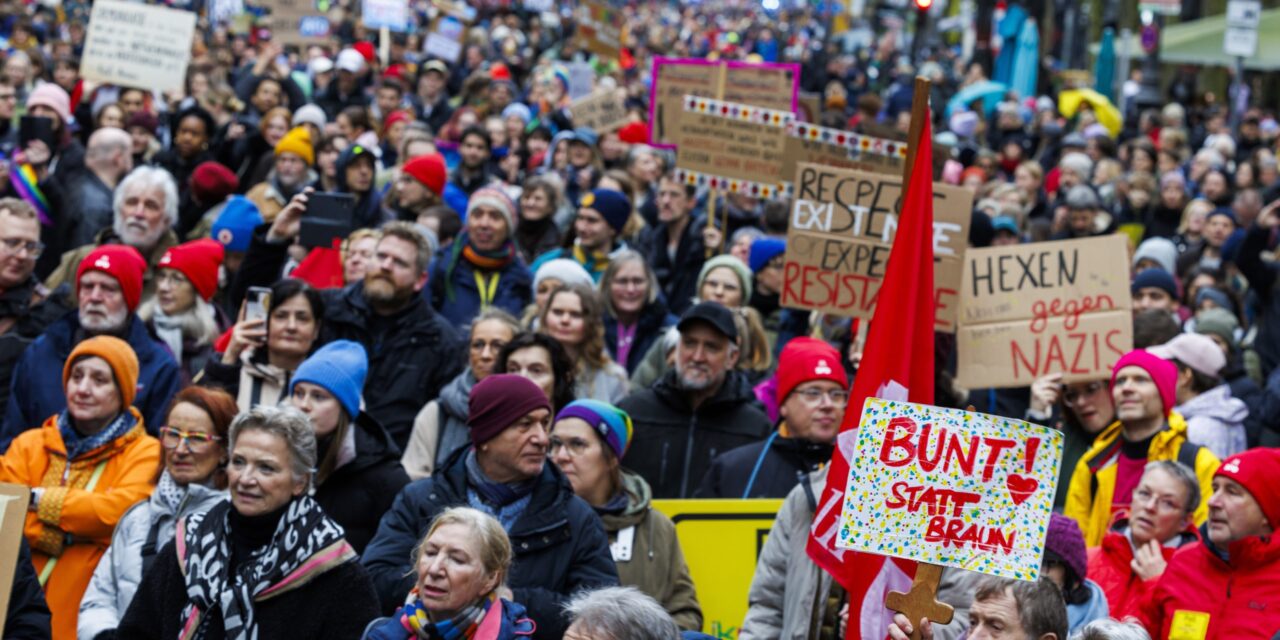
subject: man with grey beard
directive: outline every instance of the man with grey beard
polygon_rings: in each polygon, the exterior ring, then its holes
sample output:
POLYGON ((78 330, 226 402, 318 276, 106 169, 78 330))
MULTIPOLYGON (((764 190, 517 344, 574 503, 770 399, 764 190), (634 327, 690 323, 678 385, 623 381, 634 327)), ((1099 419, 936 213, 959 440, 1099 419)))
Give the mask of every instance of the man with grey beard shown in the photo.
POLYGON ((95 242, 77 248, 64 253, 57 268, 46 279, 45 286, 59 296, 68 293, 56 291, 60 285, 72 283, 82 261, 98 247, 110 244, 121 244, 133 247, 144 257, 146 267, 143 277, 142 302, 154 295, 154 272, 156 264, 170 248, 178 244, 179 239, 172 229, 178 218, 178 190, 173 178, 165 169, 149 166, 141 166, 129 173, 114 190, 114 217, 112 227, 95 231, 95 242))
POLYGON ((142 414, 147 430, 154 435, 163 423, 165 411, 172 397, 181 387, 181 374, 178 366, 163 344, 153 337, 134 313, 140 302, 146 265, 141 255, 131 247, 113 244, 96 248, 87 254, 78 266, 75 295, 76 309, 51 324, 25 351, 14 368, 9 400, 0 432, 0 451, 6 450, 11 440, 25 430, 40 427, 43 421, 67 408, 61 377, 64 364, 78 342, 99 335, 111 335, 127 341, 138 359, 137 393, 133 406, 142 414))
POLYGON ((677 326, 680 336, 677 342, 675 366, 649 388, 632 394, 618 404, 632 417, 635 433, 622 464, 641 475, 651 485, 654 499, 690 498, 700 479, 719 453, 764 439, 771 429, 770 421, 760 407, 747 377, 735 368, 739 357, 739 333, 731 311, 717 302, 701 302, 685 312, 677 326))

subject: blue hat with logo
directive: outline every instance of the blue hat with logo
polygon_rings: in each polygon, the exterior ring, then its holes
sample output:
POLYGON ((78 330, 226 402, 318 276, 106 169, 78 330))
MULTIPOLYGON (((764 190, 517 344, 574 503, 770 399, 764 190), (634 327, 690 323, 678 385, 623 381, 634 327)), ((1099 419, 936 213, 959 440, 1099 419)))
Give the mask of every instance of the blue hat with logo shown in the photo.
POLYGON ((231 197, 225 204, 212 226, 211 237, 221 243, 226 251, 247 252, 254 229, 265 222, 256 205, 244 196, 237 195, 231 197))

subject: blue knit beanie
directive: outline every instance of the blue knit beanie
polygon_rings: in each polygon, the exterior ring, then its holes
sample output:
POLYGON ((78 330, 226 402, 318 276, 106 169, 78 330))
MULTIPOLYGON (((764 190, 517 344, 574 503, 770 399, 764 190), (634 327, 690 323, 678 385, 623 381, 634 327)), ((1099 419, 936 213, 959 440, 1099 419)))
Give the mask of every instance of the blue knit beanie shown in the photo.
POLYGON ((1178 299, 1177 284, 1173 277, 1170 273, 1159 267, 1145 269, 1133 279, 1131 286, 1131 293, 1135 294, 1145 288, 1159 288, 1167 292, 1174 299, 1178 299))
POLYGON ((226 251, 247 252, 254 229, 264 221, 256 205, 244 196, 236 195, 228 200, 212 226, 211 237, 221 243, 226 251))
POLYGON ((365 349, 358 343, 346 340, 337 340, 324 346, 304 361, 298 368, 290 384, 289 391, 291 395, 298 382, 307 382, 324 388, 336 398, 347 412, 349 418, 354 419, 360 412, 361 397, 368 370, 368 361, 365 349))
POLYGON ((786 240, 770 237, 762 237, 755 240, 751 245, 749 255, 749 267, 753 273, 757 273, 767 266, 772 259, 786 251, 786 240))
POLYGON ((568 418, 578 418, 583 420, 598 432, 602 440, 613 452, 616 458, 620 460, 624 457, 633 434, 633 422, 626 412, 610 404, 592 399, 579 399, 565 406, 556 417, 556 422, 568 418))
POLYGON ((620 192, 612 190, 598 188, 580 197, 579 208, 589 208, 599 212, 615 233, 620 234, 631 214, 631 204, 627 196, 620 192))

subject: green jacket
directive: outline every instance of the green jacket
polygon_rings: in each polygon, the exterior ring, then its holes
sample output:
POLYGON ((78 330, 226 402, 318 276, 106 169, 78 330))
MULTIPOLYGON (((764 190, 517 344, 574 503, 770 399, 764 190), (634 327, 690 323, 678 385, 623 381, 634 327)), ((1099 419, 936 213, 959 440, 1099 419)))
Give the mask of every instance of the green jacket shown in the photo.
POLYGON ((627 505, 621 513, 607 513, 600 508, 596 509, 604 524, 613 553, 620 581, 623 586, 633 586, 658 601, 683 630, 701 630, 703 617, 690 574, 672 520, 651 507, 651 490, 645 480, 636 473, 622 469, 623 489, 627 496, 627 505), (628 536, 632 540, 628 555, 625 542, 628 536), (629 531, 621 535, 624 544, 619 544, 620 532, 629 531))

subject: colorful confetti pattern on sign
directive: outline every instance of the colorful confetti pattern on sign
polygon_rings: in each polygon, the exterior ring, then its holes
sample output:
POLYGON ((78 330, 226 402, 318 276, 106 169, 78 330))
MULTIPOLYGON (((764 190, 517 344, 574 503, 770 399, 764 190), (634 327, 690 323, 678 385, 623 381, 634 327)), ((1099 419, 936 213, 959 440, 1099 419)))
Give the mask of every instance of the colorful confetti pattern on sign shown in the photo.
POLYGON ((790 196, 792 191, 790 183, 771 184, 723 177, 686 169, 676 169, 675 174, 677 180, 690 185, 719 189, 733 193, 740 193, 754 197, 765 198, 770 198, 776 195, 790 196))
POLYGON ((999 576, 1032 581, 1038 579, 1062 452, 1062 434, 1055 430, 1008 418, 869 397, 863 409, 843 505, 837 547, 971 570, 999 576))
POLYGON ((787 123, 787 135, 794 137, 844 147, 849 153, 850 159, 856 159, 863 154, 875 155, 905 160, 908 150, 906 143, 857 134, 842 130, 824 127, 817 125, 795 121, 787 123))

